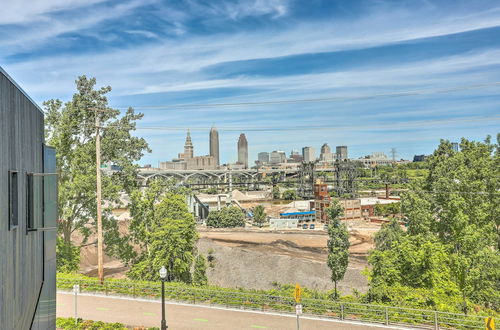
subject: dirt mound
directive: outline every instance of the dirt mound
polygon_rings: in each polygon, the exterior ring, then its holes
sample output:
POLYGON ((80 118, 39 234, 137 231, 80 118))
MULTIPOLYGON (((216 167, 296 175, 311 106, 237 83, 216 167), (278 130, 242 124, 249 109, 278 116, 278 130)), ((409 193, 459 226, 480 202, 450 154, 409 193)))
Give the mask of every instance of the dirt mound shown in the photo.
MULTIPOLYGON (((269 245, 260 245, 262 250, 250 249, 243 247, 234 247, 221 245, 211 239, 201 238, 198 243, 199 251, 205 255, 211 251, 215 259, 213 266, 208 268, 207 273, 210 284, 226 287, 238 288, 242 287, 254 289, 272 289, 275 283, 298 283, 307 287, 319 290, 328 290, 334 288, 330 278, 330 271, 326 264, 326 258, 322 257, 322 261, 310 259, 304 257, 298 258, 292 255, 286 255, 285 253, 292 254, 297 253, 289 249, 303 249, 288 241, 275 241, 269 245), (280 251, 272 250, 269 246, 285 246, 289 250, 280 251)), ((367 280, 360 272, 360 268, 348 267, 344 280, 339 283, 340 290, 345 294, 351 294, 353 288, 362 291, 367 291, 367 280)))

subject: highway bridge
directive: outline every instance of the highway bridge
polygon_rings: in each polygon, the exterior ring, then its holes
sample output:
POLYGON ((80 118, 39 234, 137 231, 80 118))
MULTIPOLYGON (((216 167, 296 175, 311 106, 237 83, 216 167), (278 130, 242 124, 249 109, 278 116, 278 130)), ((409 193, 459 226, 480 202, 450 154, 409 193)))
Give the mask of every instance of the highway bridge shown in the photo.
POLYGON ((228 168, 224 169, 206 170, 182 170, 147 168, 141 168, 137 176, 143 185, 148 185, 150 181, 157 178, 170 179, 175 179, 178 183, 187 185, 192 188, 221 187, 226 187, 230 192, 234 186, 244 186, 250 189, 262 190, 262 186, 268 186, 274 184, 287 182, 299 184, 299 193, 304 197, 311 196, 313 191, 313 185, 318 177, 322 177, 323 181, 332 183, 343 192, 354 191, 354 181, 357 176, 357 168, 353 163, 347 162, 340 162, 331 167, 326 168, 317 166, 313 163, 303 163, 299 168, 280 168, 234 169, 228 168), (332 173, 327 176, 324 173, 332 173))

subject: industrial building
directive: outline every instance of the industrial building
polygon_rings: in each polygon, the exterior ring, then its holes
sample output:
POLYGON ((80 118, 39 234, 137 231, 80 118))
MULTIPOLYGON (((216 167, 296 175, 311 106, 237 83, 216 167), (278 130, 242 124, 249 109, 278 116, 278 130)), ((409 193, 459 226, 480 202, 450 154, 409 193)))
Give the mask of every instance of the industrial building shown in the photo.
POLYGON ((362 163, 364 168, 369 168, 377 166, 384 166, 391 165, 395 162, 382 152, 374 152, 372 154, 356 160, 357 162, 362 163))
POLYGON ((55 150, 44 144, 44 113, 19 86, 9 76, 0 66, 0 231, 0 329, 56 329, 56 250, 57 228, 57 182, 55 156, 55 150))

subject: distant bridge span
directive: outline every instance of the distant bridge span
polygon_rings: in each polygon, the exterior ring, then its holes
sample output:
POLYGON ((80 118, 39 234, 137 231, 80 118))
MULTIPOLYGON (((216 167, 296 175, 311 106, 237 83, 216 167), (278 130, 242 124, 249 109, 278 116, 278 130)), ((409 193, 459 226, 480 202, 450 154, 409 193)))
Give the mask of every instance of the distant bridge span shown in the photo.
POLYGON ((158 178, 173 178, 178 179, 182 182, 192 182, 201 183, 210 181, 227 182, 233 180, 258 181, 269 175, 277 175, 283 178, 296 176, 300 171, 300 169, 247 169, 228 169, 206 170, 180 170, 148 169, 140 169, 138 175, 139 179, 146 185, 153 179, 158 178))

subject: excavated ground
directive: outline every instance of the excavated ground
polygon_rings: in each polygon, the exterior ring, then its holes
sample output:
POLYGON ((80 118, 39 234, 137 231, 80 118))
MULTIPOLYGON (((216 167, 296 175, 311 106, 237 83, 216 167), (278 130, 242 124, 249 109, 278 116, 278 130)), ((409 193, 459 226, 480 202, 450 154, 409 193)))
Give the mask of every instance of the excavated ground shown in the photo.
MULTIPOLYGON (((330 290, 333 286, 330 277, 330 271, 326 265, 327 255, 326 248, 328 237, 324 231, 318 230, 304 232, 300 231, 288 231, 280 232, 264 230, 209 230, 199 227, 200 237, 198 244, 199 251, 206 256, 210 251, 214 258, 207 272, 209 283, 223 287, 263 289, 273 288, 275 283, 298 283, 307 287, 319 290, 330 290)), ((367 279, 361 273, 367 266, 367 253, 373 246, 373 233, 379 228, 372 226, 368 228, 351 229, 349 266, 344 279, 339 284, 340 290, 345 294, 350 294, 354 288, 364 293, 367 289, 367 279)), ((96 246, 90 245, 81 249, 81 273, 91 276, 96 276, 96 246)), ((105 257, 105 276, 115 278, 124 278, 128 269, 119 261, 114 258, 105 257)), ((127 224, 124 220, 120 225, 120 231, 124 234, 127 230, 127 224)))

